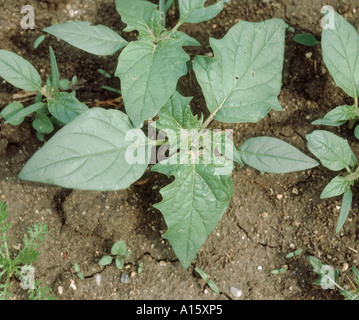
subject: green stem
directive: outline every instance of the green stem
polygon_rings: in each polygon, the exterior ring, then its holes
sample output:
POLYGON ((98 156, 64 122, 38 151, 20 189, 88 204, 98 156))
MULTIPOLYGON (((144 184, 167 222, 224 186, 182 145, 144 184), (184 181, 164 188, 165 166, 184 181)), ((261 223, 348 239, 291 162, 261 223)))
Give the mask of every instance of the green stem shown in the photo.
POLYGON ((166 25, 166 7, 165 0, 159 0, 159 11, 161 12, 162 16, 162 20, 161 22, 163 27, 167 26, 166 25))

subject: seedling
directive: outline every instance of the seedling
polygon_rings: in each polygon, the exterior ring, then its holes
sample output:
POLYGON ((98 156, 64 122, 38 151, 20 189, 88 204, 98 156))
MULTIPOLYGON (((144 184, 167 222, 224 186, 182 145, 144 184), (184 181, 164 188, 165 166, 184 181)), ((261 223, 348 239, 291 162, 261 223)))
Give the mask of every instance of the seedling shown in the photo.
MULTIPOLYGON (((321 42, 323 54, 323 59, 328 69, 336 84, 349 96, 354 100, 352 105, 345 105, 339 106, 330 111, 321 119, 314 121, 314 125, 340 126, 348 122, 352 128, 359 117, 358 99, 359 89, 359 36, 355 28, 336 12, 333 12, 334 16, 333 27, 323 28, 322 33, 322 38, 321 42)), ((359 127, 357 126, 354 131, 355 136, 359 139, 359 127)))
POLYGON ((137 272, 140 273, 142 273, 143 267, 143 262, 141 261, 138 266, 137 272))
POLYGON ((271 270, 271 273, 274 274, 278 274, 285 273, 287 270, 287 268, 280 268, 282 269, 277 269, 271 270))
POLYGON ((210 280, 208 275, 202 270, 200 268, 196 267, 195 270, 201 277, 202 279, 206 281, 207 284, 212 290, 214 292, 218 295, 220 293, 218 288, 215 283, 211 280, 210 280))
POLYGON ((342 288, 338 283, 338 277, 339 271, 331 266, 322 263, 318 258, 312 256, 308 256, 308 261, 312 267, 314 272, 318 274, 320 277, 312 283, 322 287, 324 290, 338 288, 340 292, 345 298, 347 300, 359 300, 359 272, 354 266, 352 269, 354 276, 354 283, 348 278, 350 282, 353 287, 353 291, 342 288))
POLYGON ((60 79, 58 67, 53 49, 50 47, 51 74, 46 83, 46 87, 42 87, 41 81, 41 77, 32 64, 18 55, 9 51, 4 50, 0 50, 0 76, 8 82, 20 89, 30 91, 36 93, 35 103, 25 108, 20 102, 12 102, 1 111, 1 115, 6 121, 4 122, 15 126, 19 125, 24 121, 26 116, 35 113, 35 118, 32 123, 33 128, 36 130, 36 134, 39 140, 44 141, 44 134, 48 134, 54 131, 54 124, 63 125, 70 122, 81 113, 89 109, 87 106, 76 99, 74 90, 70 93, 63 90, 69 90, 72 84, 76 85, 77 79, 73 78, 72 82, 66 79, 60 79))
POLYGON ((39 243, 45 240, 45 236, 48 232, 47 224, 38 223, 28 228, 28 236, 25 236, 23 241, 24 245, 17 255, 13 257, 10 251, 8 240, 6 234, 10 227, 10 223, 6 222, 7 218, 7 206, 4 202, 0 202, 0 286, 0 300, 5 300, 10 298, 14 295, 9 290, 11 286, 10 282, 14 276, 20 279, 24 289, 28 289, 29 298, 33 300, 52 300, 55 298, 50 295, 50 288, 44 287, 40 287, 41 283, 40 281, 34 279, 34 277, 28 274, 28 272, 35 269, 31 264, 38 260, 39 253, 36 249, 39 245, 39 243))
POLYGON ((74 266, 75 272, 76 272, 79 279, 84 280, 84 276, 80 269, 79 265, 76 263, 74 266))
POLYGON ((340 171, 344 169, 347 171, 344 175, 339 175, 332 179, 322 192, 320 196, 321 199, 335 197, 343 195, 342 203, 336 229, 337 234, 341 230, 348 216, 351 206, 353 195, 351 189, 355 181, 359 179, 359 167, 357 167, 357 159, 349 146, 348 141, 330 132, 321 130, 317 130, 306 136, 308 143, 308 148, 321 162, 323 166, 333 171, 340 171))
POLYGON ((299 250, 296 250, 293 252, 288 253, 286 256, 287 260, 288 259, 292 258, 301 254, 303 250, 301 249, 297 249, 299 250))
MULTIPOLYGON (((211 10, 222 6, 224 2, 197 10, 199 1, 180 1, 180 23, 169 33, 161 27, 156 7, 146 1, 130 1, 117 1, 117 6, 128 26, 127 30, 140 29, 140 40, 130 43, 120 56, 119 70, 129 66, 122 58, 131 52, 132 68, 123 73, 125 77, 122 87, 125 105, 132 105, 128 100, 144 102, 137 94, 149 96, 161 107, 160 111, 151 111, 151 115, 159 114, 155 121, 149 122, 149 138, 135 126, 149 115, 135 108, 129 116, 118 110, 108 110, 93 108, 83 113, 59 131, 32 157, 19 174, 20 179, 53 184, 72 189, 107 191, 125 189, 141 177, 150 164, 155 164, 150 170, 175 177, 173 182, 161 190, 162 201, 154 206, 162 212, 168 227, 165 235, 184 268, 188 268, 203 244, 229 206, 233 193, 232 171, 235 163, 251 166, 263 173, 286 173, 314 168, 318 163, 288 143, 273 137, 253 137, 247 140, 237 149, 233 144, 232 131, 210 130, 209 125, 214 121, 230 123, 257 122, 268 114, 271 109, 281 110, 278 98, 281 88, 286 24, 280 19, 272 19, 259 23, 240 22, 229 30, 222 40, 209 39, 215 57, 196 56, 193 63, 193 70, 202 89, 210 115, 206 118, 193 115, 190 106, 191 98, 183 96, 176 91, 165 101, 159 102, 151 90, 156 87, 156 93, 164 97, 171 91, 166 85, 171 82, 167 67, 168 50, 175 50, 176 62, 183 42, 171 38, 182 23, 197 21, 211 10), (164 52, 153 51, 161 48, 167 52, 161 61, 161 65, 150 70, 157 75, 148 79, 145 58, 140 64, 137 59, 147 50, 139 50, 145 43, 159 59, 164 52), (146 15, 151 30, 142 26, 143 20, 130 19, 130 12, 134 18, 144 10, 140 4, 146 3, 146 14, 152 14, 151 19, 146 15), (137 91, 140 74, 147 74, 146 86, 137 91), (125 96, 127 78, 136 79, 134 87, 125 96), (137 73, 137 66, 141 64, 141 73, 137 73), (170 39, 162 38, 165 33, 170 39)), ((111 263, 112 257, 108 256, 101 263, 111 263)), ((69 22, 65 27, 76 26, 69 22)))
POLYGON ((131 253, 131 252, 127 250, 126 244, 124 240, 119 240, 112 246, 111 251, 111 255, 106 255, 101 258, 99 262, 99 266, 104 266, 108 265, 112 263, 113 259, 115 259, 115 263, 116 267, 121 271, 124 267, 125 259, 126 261, 131 253))
POLYGON ((179 78, 187 73, 187 63, 190 59, 189 55, 181 48, 185 46, 200 46, 198 41, 177 30, 185 23, 198 23, 214 18, 229 0, 221 0, 212 5, 204 7, 207 0, 179 0, 180 17, 178 22, 171 30, 167 30, 165 21, 166 13, 174 1, 159 1, 159 6, 144 0, 116 0, 116 8, 122 20, 127 26, 124 31, 138 31, 138 39, 129 43, 113 30, 103 25, 92 26, 89 22, 81 21, 71 21, 61 24, 56 24, 44 29, 44 31, 65 41, 74 46, 92 54, 101 55, 111 55, 121 50, 115 75, 121 79, 121 91, 126 111, 133 124, 137 127, 141 127, 144 121, 152 118, 157 115, 160 110, 174 93, 179 78))

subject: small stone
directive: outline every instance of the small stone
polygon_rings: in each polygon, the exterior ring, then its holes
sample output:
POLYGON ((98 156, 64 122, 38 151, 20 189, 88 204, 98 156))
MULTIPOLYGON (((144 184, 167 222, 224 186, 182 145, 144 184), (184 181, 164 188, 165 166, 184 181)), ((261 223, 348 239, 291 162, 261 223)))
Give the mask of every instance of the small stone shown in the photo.
POLYGON ((258 266, 257 268, 258 270, 262 270, 263 269, 262 266, 258 266))
POLYGON ((299 193, 299 190, 295 187, 292 189, 292 193, 296 195, 300 194, 299 193))
POLYGON ((343 263, 341 270, 343 272, 347 271, 349 267, 348 263, 343 263))
POLYGON ((313 53, 311 52, 307 52, 305 55, 307 59, 310 59, 311 58, 313 53))
POLYGON ((102 278, 100 274, 96 274, 95 277, 96 283, 99 287, 101 284, 101 282, 102 278))
POLYGON ((74 290, 78 289, 77 288, 75 284, 74 280, 70 279, 70 287, 74 290))
POLYGON ((57 289, 59 294, 62 295, 63 293, 63 286, 59 286, 57 289))
POLYGON ((278 194, 277 197, 278 200, 280 200, 284 197, 283 196, 282 194, 278 194))
POLYGON ((233 287, 230 287, 230 292, 232 295, 233 296, 236 298, 238 298, 242 295, 242 291, 237 288, 233 287))
POLYGON ((130 281, 129 275, 126 273, 122 273, 121 278, 121 282, 125 284, 128 284, 130 281))

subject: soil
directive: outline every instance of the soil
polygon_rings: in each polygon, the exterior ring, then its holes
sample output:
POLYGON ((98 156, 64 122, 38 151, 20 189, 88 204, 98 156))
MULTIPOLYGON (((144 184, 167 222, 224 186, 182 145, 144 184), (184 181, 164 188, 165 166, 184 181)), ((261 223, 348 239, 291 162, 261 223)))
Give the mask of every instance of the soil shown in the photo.
MULTIPOLYGON (((323 262, 341 270, 339 281, 342 286, 350 286, 345 274, 351 276, 349 267, 359 265, 358 241, 359 231, 358 198, 354 197, 352 209, 342 231, 336 235, 335 228, 339 214, 340 198, 321 200, 319 196, 325 185, 334 177, 334 173, 321 166, 308 171, 280 175, 260 174, 253 169, 237 167, 233 173, 234 194, 229 207, 188 270, 183 269, 167 241, 161 238, 167 227, 160 213, 151 206, 160 201, 159 189, 171 181, 163 175, 147 172, 142 179, 127 190, 115 192, 87 192, 21 181, 16 176, 31 155, 44 144, 36 139, 30 118, 16 128, 6 124, 0 119, 0 199, 7 202, 9 209, 9 240, 15 255, 27 228, 35 222, 43 222, 49 225, 49 232, 39 249, 40 255, 36 264, 36 278, 51 289, 53 295, 60 300, 127 299, 242 300, 322 300, 343 298, 337 290, 325 290, 312 284, 316 277, 306 259, 310 255, 320 258, 323 262), (103 255, 109 254, 112 244, 119 239, 125 240, 131 253, 123 271, 117 270, 115 266, 99 267, 98 262, 103 255), (194 270, 195 266, 204 270, 217 285, 220 291, 219 296, 212 292, 194 270), (74 263, 78 264, 86 279, 80 280, 74 271, 74 263), (303 254, 288 260, 286 254, 301 248, 303 254), (230 291, 231 286, 243 291, 241 297, 235 297, 230 291), (271 270, 286 267, 286 273, 274 275, 271 270), (130 283, 121 283, 122 273, 130 275, 130 283), (137 273, 137 265, 143 261, 143 272, 137 273), (99 273, 102 282, 96 282, 99 273)), ((36 51, 32 44, 44 27, 72 19, 84 20, 109 26, 127 39, 132 39, 135 35, 122 32, 124 26, 115 10, 114 0, 85 1, 69 0, 25 1, 36 9, 36 30, 23 30, 20 26, 22 1, 0 1, 0 48, 18 53, 34 65, 45 81, 50 71, 47 45, 54 47, 62 78, 70 78, 75 75, 87 82, 77 93, 78 98, 90 106, 98 105, 123 109, 121 103, 114 106, 100 104, 117 96, 100 87, 104 85, 119 87, 119 79, 105 79, 96 71, 99 67, 113 74, 118 56, 100 57, 86 53, 52 37, 48 37, 36 51)), ((292 40, 293 33, 288 31, 287 36, 282 90, 279 98, 284 111, 273 111, 264 119, 255 124, 225 124, 213 122, 215 128, 234 128, 236 146, 252 136, 267 135, 280 138, 307 152, 305 136, 316 128, 310 122, 321 117, 334 107, 348 102, 346 95, 336 87, 323 62, 320 46, 310 47, 301 46, 292 40)), ((279 0, 232 0, 218 16, 210 21, 194 25, 185 25, 181 29, 201 42, 202 47, 185 49, 192 57, 210 53, 209 37, 220 38, 239 20, 260 21, 275 17, 282 18, 299 33, 310 32, 320 38, 321 6, 329 3, 355 27, 359 25, 359 1, 279 0)), ((207 113, 204 100, 191 70, 179 83, 185 95, 194 96, 192 107, 196 113, 207 113)), ((0 83, 0 110, 12 101, 12 96, 19 90, 4 82, 0 83)), ((359 146, 351 130, 344 127, 327 129, 347 139, 355 153, 359 156, 359 146)), ((13 279, 14 299, 27 299, 27 293, 20 287, 18 279, 13 279)), ((169 26, 174 25, 178 12, 171 8, 168 20, 169 26)))

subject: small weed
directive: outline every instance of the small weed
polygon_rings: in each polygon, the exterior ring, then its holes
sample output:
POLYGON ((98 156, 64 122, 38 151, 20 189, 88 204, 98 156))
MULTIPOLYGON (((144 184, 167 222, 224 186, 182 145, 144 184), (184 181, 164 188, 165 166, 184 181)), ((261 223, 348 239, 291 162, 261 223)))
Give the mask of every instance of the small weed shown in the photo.
POLYGON ((114 258, 116 267, 121 271, 124 267, 125 259, 126 261, 131 253, 131 252, 127 250, 127 248, 126 244, 124 240, 119 240, 112 246, 111 251, 111 255, 106 255, 101 258, 99 262, 100 267, 101 266, 105 266, 111 264, 114 258))
POLYGON ((200 268, 196 267, 195 270, 201 277, 202 279, 206 281, 207 284, 212 290, 214 292, 218 295, 219 294, 219 290, 215 283, 211 280, 210 280, 208 275, 202 270, 200 268))
POLYGON ((30 264, 38 260, 39 252, 35 249, 40 245, 37 243, 44 241, 44 237, 48 232, 47 224, 38 223, 28 228, 28 235, 25 235, 23 242, 24 246, 15 257, 12 257, 9 247, 8 240, 9 240, 6 234, 10 227, 10 223, 6 222, 7 216, 7 206, 4 202, 0 202, 0 284, 0 300, 12 299, 13 295, 9 290, 11 286, 10 280, 14 277, 20 279, 22 288, 28 289, 29 298, 33 300, 51 300, 56 299, 50 295, 50 288, 44 287, 40 287, 41 283, 40 281, 34 279, 34 272, 35 268, 30 264))

